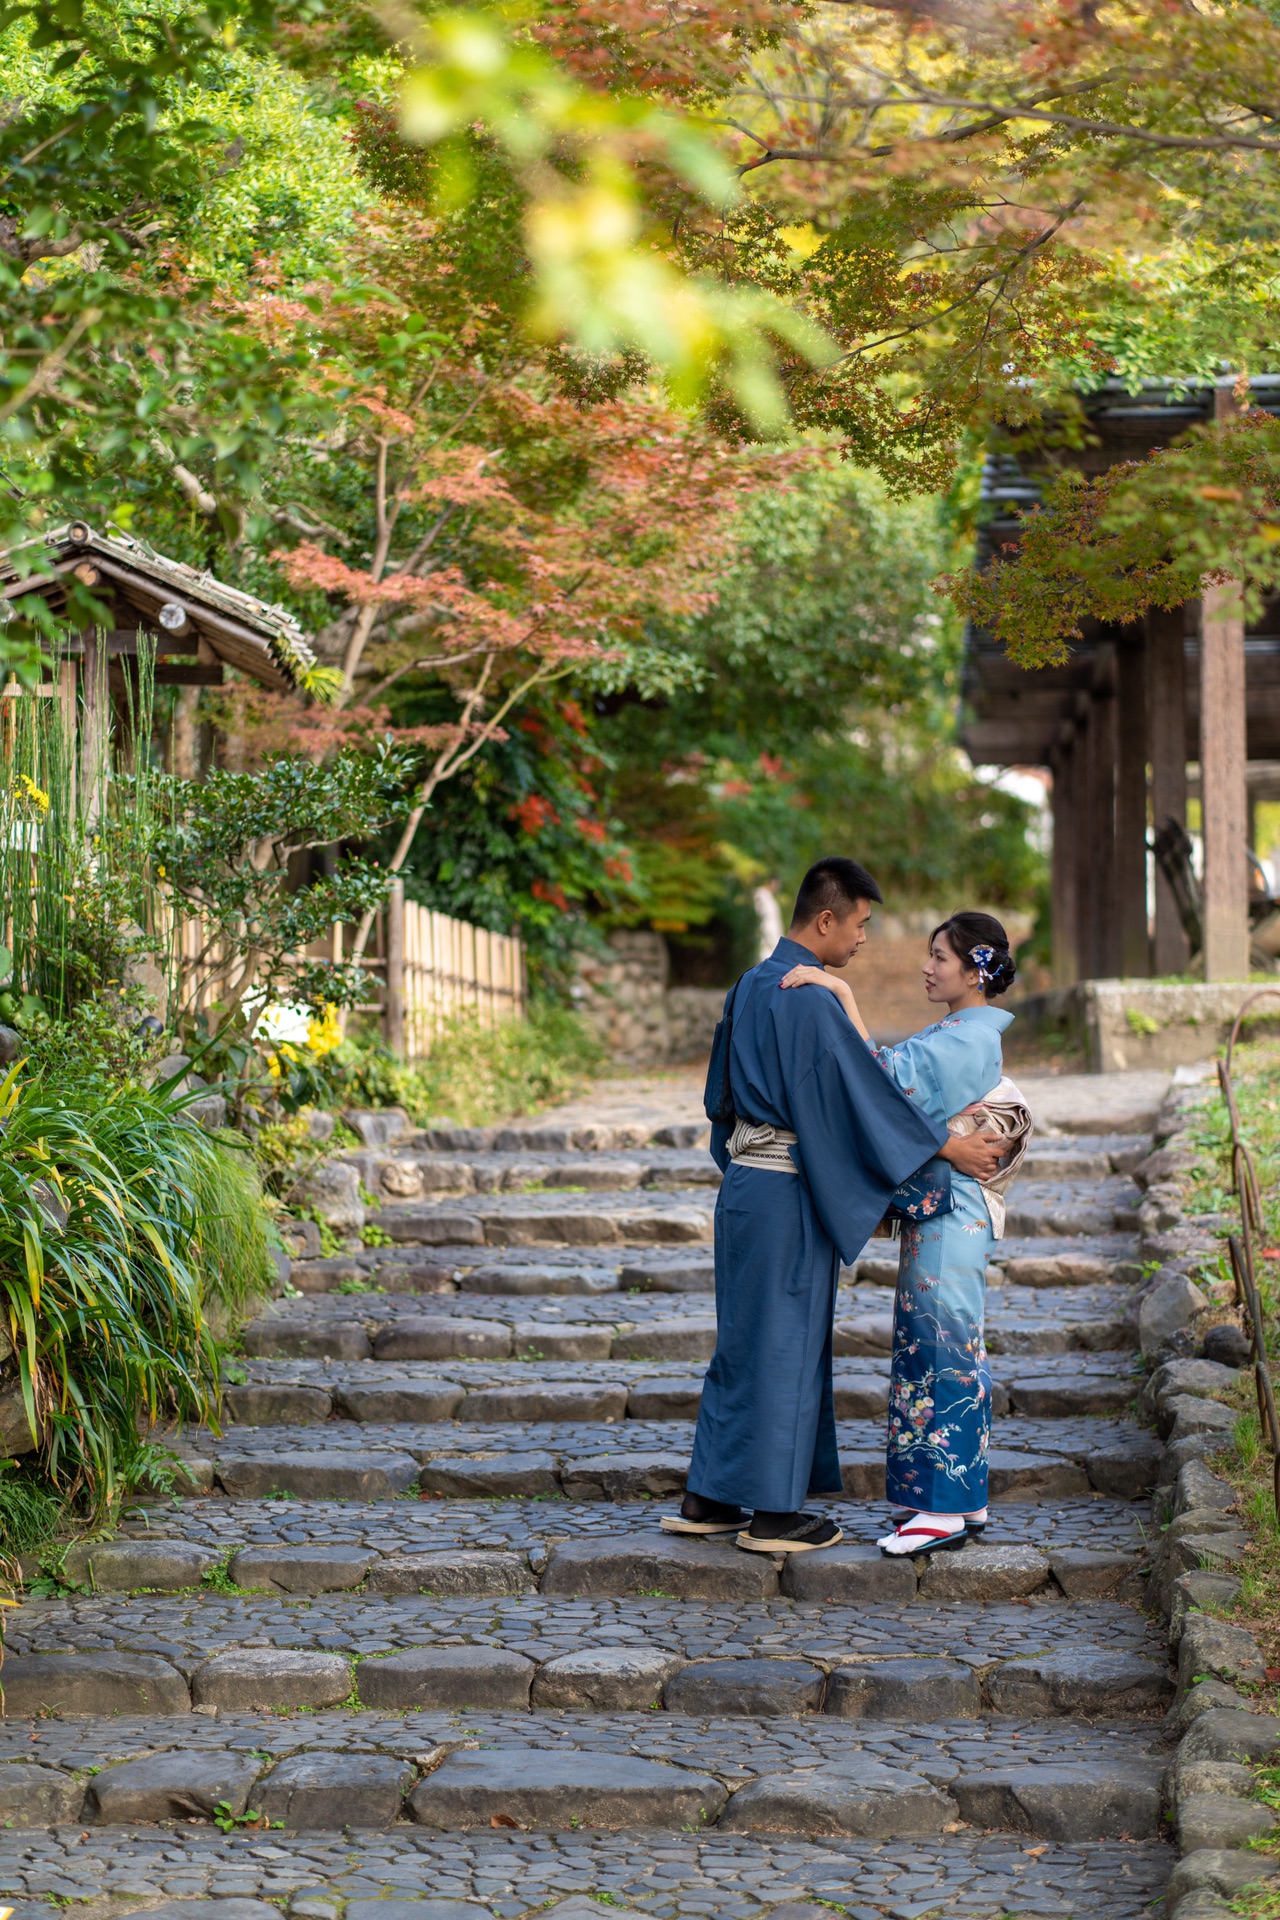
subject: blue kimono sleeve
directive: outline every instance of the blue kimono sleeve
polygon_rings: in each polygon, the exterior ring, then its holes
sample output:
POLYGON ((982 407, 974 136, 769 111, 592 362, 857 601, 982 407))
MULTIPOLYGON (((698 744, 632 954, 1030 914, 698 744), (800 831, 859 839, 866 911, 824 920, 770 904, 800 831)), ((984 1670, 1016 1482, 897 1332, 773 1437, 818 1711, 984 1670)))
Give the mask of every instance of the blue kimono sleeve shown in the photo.
POLYGON ((855 1259, 883 1216, 897 1186, 932 1157, 946 1138, 945 1120, 939 1124, 900 1093, 869 1050, 859 1045, 822 1050, 791 1096, 792 1122, 802 1144, 795 1148, 820 1221, 847 1264, 855 1259))
POLYGON ((935 1060, 930 1049, 921 1044, 918 1035, 897 1045, 874 1050, 874 1056, 883 1071, 887 1072, 904 1096, 917 1104, 934 1119, 944 1121, 950 1117, 946 1109, 935 1060))
POLYGON ((737 988, 726 995, 721 1018, 715 1030, 704 1091, 704 1111, 711 1122, 710 1153, 722 1174, 726 1171, 729 1163, 728 1142, 732 1132, 732 1125, 713 1119, 720 1102, 724 1086, 728 1047, 727 1030, 729 1023, 730 1006, 737 988))

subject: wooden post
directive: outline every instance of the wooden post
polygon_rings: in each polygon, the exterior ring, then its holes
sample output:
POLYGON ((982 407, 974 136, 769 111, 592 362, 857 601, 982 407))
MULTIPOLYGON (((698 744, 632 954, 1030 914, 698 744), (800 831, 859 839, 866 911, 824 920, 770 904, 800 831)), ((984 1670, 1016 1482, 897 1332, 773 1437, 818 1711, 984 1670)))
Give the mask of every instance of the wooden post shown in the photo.
POLYGON ((1079 855, 1077 790, 1080 782, 1081 755, 1073 726, 1068 722, 1053 757, 1052 941, 1053 980, 1056 986, 1071 985, 1079 976, 1078 889, 1076 867, 1079 855))
MULTIPOLYGON (((1171 610, 1153 609, 1146 614, 1148 751, 1151 767, 1151 820, 1155 832, 1170 818, 1185 827, 1187 787, 1185 638, 1186 608, 1180 607, 1171 610)), ((1184 974, 1189 966, 1189 947, 1172 891, 1158 866, 1155 875, 1154 971, 1157 975, 1184 974)))
POLYGON ((107 649, 97 629, 87 628, 82 633, 81 695, 82 711, 80 772, 79 782, 84 822, 89 829, 95 825, 103 810, 105 785, 108 775, 109 709, 107 649))
POLYGON ((1147 867, 1147 724, 1144 650, 1138 637, 1131 636, 1121 640, 1117 649, 1116 733, 1118 746, 1115 824, 1115 871, 1118 951, 1121 975, 1127 978, 1147 976, 1151 970, 1147 867))
POLYGON ((76 817, 78 794, 77 736, 77 691, 78 669, 75 657, 63 657, 58 664, 58 696, 63 730, 65 762, 70 792, 68 797, 72 819, 76 817))
POLYGON ((193 781, 197 773, 197 711, 200 689, 195 686, 183 686, 178 689, 173 715, 169 772, 184 780, 193 781))
POLYGON ((1076 979, 1089 978, 1094 971, 1096 900, 1090 869, 1089 850, 1092 844, 1095 735, 1093 704, 1087 691, 1077 695, 1075 723, 1074 778, 1072 782, 1075 910, 1076 942, 1076 979))
POLYGON ((405 969, 405 900, 403 879, 395 879, 389 892, 386 911, 386 980, 384 1010, 385 1041, 389 1050, 398 1057, 404 1057, 405 1035, 404 1009, 405 969))
MULTIPOLYGON (((1200 659, 1201 725, 1200 753, 1204 866, 1203 894, 1205 979, 1209 982, 1247 980, 1249 957, 1248 884, 1246 853, 1247 821, 1247 760, 1244 625, 1239 587, 1232 583, 1205 586, 1202 598, 1200 659)), ((1232 385, 1219 382, 1215 395, 1215 420, 1221 424, 1239 410, 1232 385)))
POLYGON ((1099 645, 1095 657, 1095 676, 1090 698, 1089 743, 1089 828, 1082 865, 1085 889, 1092 900, 1090 952, 1087 957, 1090 976, 1109 979, 1118 975, 1120 965, 1116 875, 1116 812, 1117 752, 1115 680, 1116 672, 1115 645, 1108 642, 1099 645))
POLYGON ((1200 652, 1201 714, 1200 752, 1204 865, 1203 896, 1205 980, 1211 982, 1247 980, 1249 964, 1247 865, 1247 811, 1244 623, 1238 589, 1228 586, 1205 586, 1202 602, 1202 631, 1200 652))

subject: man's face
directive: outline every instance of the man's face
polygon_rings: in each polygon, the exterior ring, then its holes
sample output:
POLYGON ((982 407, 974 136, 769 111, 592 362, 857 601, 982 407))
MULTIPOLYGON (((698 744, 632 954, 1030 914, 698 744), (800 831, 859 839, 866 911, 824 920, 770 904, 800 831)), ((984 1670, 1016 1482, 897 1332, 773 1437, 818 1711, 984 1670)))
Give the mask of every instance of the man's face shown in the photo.
POLYGON ((854 958, 866 942, 873 904, 867 900, 859 900, 842 918, 830 910, 825 910, 817 916, 812 928, 817 939, 812 943, 815 955, 824 966, 839 968, 845 966, 854 958))

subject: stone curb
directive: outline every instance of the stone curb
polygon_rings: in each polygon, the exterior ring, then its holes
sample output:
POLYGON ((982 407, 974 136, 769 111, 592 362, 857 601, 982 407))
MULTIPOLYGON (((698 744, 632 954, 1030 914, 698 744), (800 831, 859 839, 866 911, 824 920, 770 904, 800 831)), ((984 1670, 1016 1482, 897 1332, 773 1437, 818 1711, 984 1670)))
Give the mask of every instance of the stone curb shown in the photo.
MULTIPOLYGON (((1252 1701, 1236 1687, 1265 1680, 1265 1665, 1252 1634, 1200 1609, 1228 1604, 1240 1588, 1232 1570, 1242 1560, 1249 1538, 1233 1519, 1234 1490, 1203 1463, 1225 1440, 1235 1419, 1212 1397, 1239 1379, 1237 1369, 1211 1361, 1177 1357, 1163 1361, 1147 1379, 1139 1403, 1165 1444, 1153 1506, 1156 1524, 1165 1526, 1147 1584, 1147 1601, 1169 1620, 1169 1642, 1178 1682, 1168 1722, 1180 1736, 1165 1782, 1180 1859, 1166 1892, 1166 1920, 1230 1920, 1229 1903, 1248 1885, 1280 1883, 1280 1865, 1248 1849, 1250 1838, 1280 1830, 1280 1821, 1252 1797, 1254 1776, 1243 1761, 1268 1758, 1280 1750, 1280 1718, 1255 1712, 1252 1701)), ((1205 1096, 1180 1089, 1169 1096, 1156 1122, 1154 1151, 1134 1172, 1146 1195, 1139 1212, 1140 1256, 1163 1264, 1135 1295, 1134 1314, 1140 1348, 1149 1358, 1169 1349, 1211 1299, 1190 1276, 1202 1258, 1218 1252, 1218 1243, 1181 1210, 1178 1177, 1196 1160, 1185 1123, 1187 1114, 1205 1096)))

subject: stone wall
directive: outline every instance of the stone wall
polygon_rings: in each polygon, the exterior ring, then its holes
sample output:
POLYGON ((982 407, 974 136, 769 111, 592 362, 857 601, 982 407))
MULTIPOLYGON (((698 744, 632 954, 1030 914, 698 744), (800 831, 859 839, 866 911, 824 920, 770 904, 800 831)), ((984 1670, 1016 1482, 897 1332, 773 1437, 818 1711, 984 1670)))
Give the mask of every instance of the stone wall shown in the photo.
POLYGON ((668 1032, 666 1003, 670 959, 662 935, 645 930, 617 930, 608 935, 609 958, 588 954, 580 956, 573 995, 579 1010, 594 1024, 611 1057, 621 1064, 645 1067, 665 1064, 668 1032))
POLYGON ((667 1063, 673 1065, 705 1060, 710 1051, 715 1028, 722 1012, 726 990, 722 988, 678 987, 669 990, 666 997, 667 1029, 667 1063))
POLYGON ((663 935, 646 930, 618 930, 608 935, 609 957, 581 955, 573 994, 579 1010, 595 1025, 612 1058, 620 1065, 644 1068, 696 1061, 706 1056, 723 1002, 723 988, 669 987, 669 955, 663 935))
MULTIPOLYGON (((1088 1069, 1094 1072, 1173 1068, 1210 1057, 1223 1045, 1243 1001, 1259 989, 1259 983, 1171 983, 1119 979, 1087 981, 1013 1002, 1011 1009, 1019 1016, 1020 1034, 1057 1035, 1082 1048, 1088 1069)), ((1259 1002, 1259 1014, 1280 1018, 1280 996, 1259 1002)))

